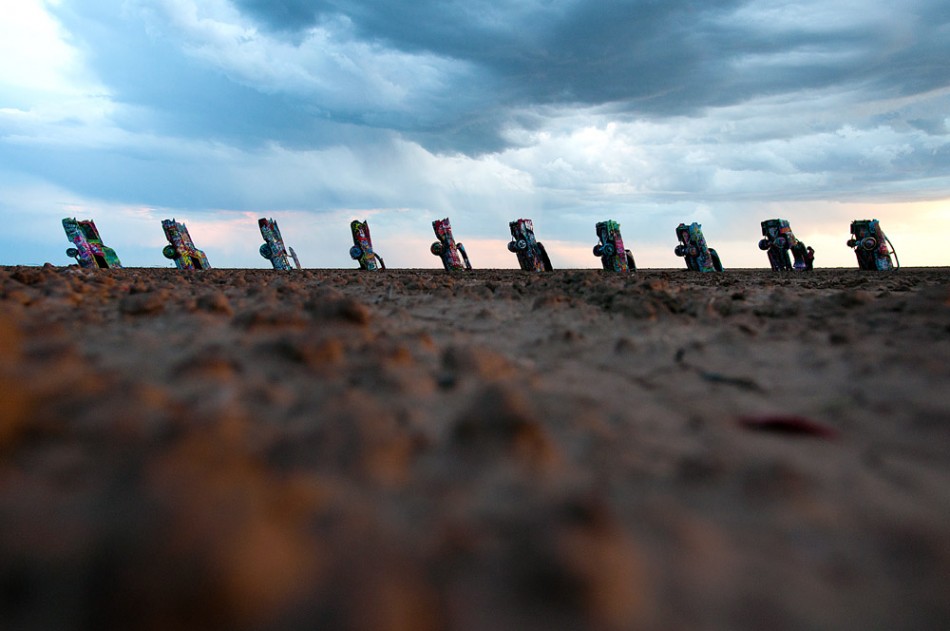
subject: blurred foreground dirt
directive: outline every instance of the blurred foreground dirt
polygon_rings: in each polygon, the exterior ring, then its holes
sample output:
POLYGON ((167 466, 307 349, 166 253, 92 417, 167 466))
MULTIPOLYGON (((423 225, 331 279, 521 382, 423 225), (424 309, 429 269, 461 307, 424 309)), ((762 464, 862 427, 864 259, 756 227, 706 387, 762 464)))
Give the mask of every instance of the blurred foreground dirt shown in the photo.
POLYGON ((0 621, 2 629, 330 629, 382 630, 683 629, 948 629, 950 617, 950 269, 909 269, 886 275, 827 269, 800 276, 736 270, 718 276, 647 270, 625 277, 587 270, 542 274, 485 270, 465 275, 431 271, 118 270, 7 267, 0 269, 0 621))

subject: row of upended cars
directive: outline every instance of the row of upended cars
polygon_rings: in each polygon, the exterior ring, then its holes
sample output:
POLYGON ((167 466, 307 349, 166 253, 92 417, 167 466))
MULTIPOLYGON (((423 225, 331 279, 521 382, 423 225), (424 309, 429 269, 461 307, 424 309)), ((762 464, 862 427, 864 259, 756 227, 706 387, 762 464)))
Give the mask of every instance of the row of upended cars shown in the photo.
MULTIPOLYGON (((769 219, 761 222, 763 238, 759 242, 759 248, 767 253, 771 268, 776 271, 805 271, 813 269, 814 250, 795 237, 788 221, 784 219, 769 219)), ((899 268, 895 250, 876 219, 852 221, 850 228, 851 237, 846 244, 856 252, 859 268, 863 270, 889 270, 899 268)), ((93 221, 63 218, 63 227, 72 245, 65 253, 85 268, 109 268, 122 267, 114 249, 105 246, 93 221)), ((723 272, 723 266, 716 250, 708 246, 699 223, 677 225, 675 232, 678 243, 674 250, 676 255, 683 258, 689 270, 704 272, 723 272)), ((532 219, 518 219, 509 223, 511 238, 507 248, 516 255, 521 269, 527 271, 551 271, 553 267, 543 244, 536 239, 532 219)), ((619 272, 635 271, 636 267, 632 252, 624 246, 619 223, 612 219, 595 224, 598 242, 593 249, 594 256, 600 258, 604 270, 619 272)), ((178 269, 208 269, 210 265, 204 252, 196 248, 185 225, 173 219, 162 220, 162 227, 169 244, 163 248, 163 256, 173 261, 178 269)), ((440 258, 446 270, 471 270, 472 266, 463 244, 455 240, 449 218, 432 221, 437 240, 430 247, 431 253, 440 258)), ((301 268, 296 252, 285 244, 277 224, 273 219, 261 218, 258 223, 264 242, 259 249, 261 256, 270 261, 274 269, 288 270, 301 268)), ((381 270, 386 268, 383 258, 374 250, 368 221, 353 220, 350 225, 353 243, 349 254, 362 270, 381 270)))

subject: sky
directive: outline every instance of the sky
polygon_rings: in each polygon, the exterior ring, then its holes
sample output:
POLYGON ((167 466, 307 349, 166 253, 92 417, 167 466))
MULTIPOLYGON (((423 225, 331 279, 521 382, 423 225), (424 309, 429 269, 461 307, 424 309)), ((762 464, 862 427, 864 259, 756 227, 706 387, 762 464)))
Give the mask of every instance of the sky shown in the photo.
POLYGON ((595 222, 615 218, 640 268, 685 267, 673 253, 676 225, 698 221, 726 267, 768 267, 767 257, 757 247, 762 219, 786 218, 799 238, 816 250, 815 267, 857 267, 846 241, 852 219, 878 218, 905 266, 950 265, 945 232, 950 226, 950 4, 943 0, 717 0, 386 0, 0 0, 0 265, 70 264, 62 217, 91 218, 126 266, 164 267, 162 218, 182 220, 214 267, 265 267, 257 218, 273 217, 305 267, 351 268, 349 221, 368 218, 376 247, 390 267, 440 267, 427 248, 434 239, 431 220, 449 216, 475 267, 518 267, 507 247, 509 220, 530 217, 556 268, 597 268, 595 222))

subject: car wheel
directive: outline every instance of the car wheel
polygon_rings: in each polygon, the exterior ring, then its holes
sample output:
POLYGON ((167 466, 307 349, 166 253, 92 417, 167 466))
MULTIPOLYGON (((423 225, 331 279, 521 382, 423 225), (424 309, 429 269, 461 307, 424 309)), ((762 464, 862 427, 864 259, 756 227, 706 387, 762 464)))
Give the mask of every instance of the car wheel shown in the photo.
POLYGON ((770 245, 768 239, 763 239, 759 241, 758 245, 759 249, 764 251, 769 249, 770 245))
POLYGON ((600 244, 593 246, 593 255, 596 257, 601 257, 603 254, 603 248, 600 244))
POLYGON ((259 251, 260 255, 266 259, 271 259, 272 257, 271 249, 267 243, 265 243, 260 246, 259 251))
POLYGON ((509 243, 508 241, 507 247, 510 252, 515 253, 517 252, 517 247, 515 242, 514 241, 510 241, 509 243))
POLYGON ((167 245, 163 248, 162 253, 164 257, 170 259, 176 259, 178 254, 176 249, 171 245, 167 245))
POLYGON ((674 252, 676 256, 683 257, 686 255, 686 248, 684 245, 680 244, 681 245, 678 245, 674 248, 674 252))
POLYGON ((66 253, 67 257, 74 258, 78 257, 79 255, 79 250, 75 248, 67 248, 66 253))
POLYGON ((362 249, 358 246, 355 245, 350 248, 349 253, 352 259, 357 260, 361 257, 363 253, 362 249))
POLYGON ((527 249, 527 241, 524 239, 519 239, 516 245, 517 249, 523 251, 527 249))
POLYGON ((613 255, 616 250, 615 246, 611 243, 608 243, 603 245, 603 254, 608 257, 613 255))
POLYGON ((544 247, 542 243, 538 243, 537 246, 540 253, 541 258, 543 266, 545 271, 552 271, 553 267, 544 247))
POLYGON ((874 250, 877 246, 877 240, 872 237, 867 237, 861 242, 861 246, 865 249, 870 251, 874 250))
POLYGON ((779 248, 780 249, 785 249, 787 246, 787 239, 784 237, 780 237, 776 238, 774 243, 775 247, 779 248))
POLYGON ((443 247, 441 243, 437 241, 432 243, 430 247, 430 251, 433 255, 437 256, 441 256, 443 251, 443 247))

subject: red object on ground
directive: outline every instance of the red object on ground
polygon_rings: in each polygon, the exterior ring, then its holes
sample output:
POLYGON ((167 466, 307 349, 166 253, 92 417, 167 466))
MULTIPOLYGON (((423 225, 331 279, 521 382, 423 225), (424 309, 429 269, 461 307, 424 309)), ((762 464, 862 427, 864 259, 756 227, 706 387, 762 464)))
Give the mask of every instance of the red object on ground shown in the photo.
POLYGON ((739 423, 743 428, 786 434, 809 436, 832 439, 838 437, 838 431, 830 427, 800 416, 774 415, 762 415, 739 418, 739 423))

